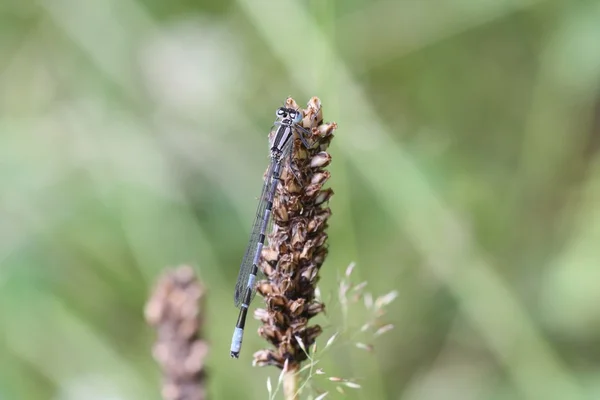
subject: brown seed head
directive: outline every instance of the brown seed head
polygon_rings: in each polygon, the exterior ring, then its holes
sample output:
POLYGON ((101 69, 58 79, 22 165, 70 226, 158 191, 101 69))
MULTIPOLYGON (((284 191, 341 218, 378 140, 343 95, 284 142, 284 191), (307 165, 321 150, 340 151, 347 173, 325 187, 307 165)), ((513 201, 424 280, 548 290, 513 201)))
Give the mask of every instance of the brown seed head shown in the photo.
MULTIPOLYGON (((289 364, 298 365, 308 357, 306 353, 322 330, 318 325, 308 326, 309 320, 324 309, 324 305, 315 299, 315 290, 319 277, 319 271, 327 254, 327 222, 332 212, 326 205, 333 194, 333 190, 323 187, 330 177, 330 172, 323 169, 331 163, 331 156, 326 151, 337 127, 336 123, 323 123, 321 101, 314 96, 308 103, 308 107, 302 111, 304 116, 301 125, 311 133, 307 140, 311 147, 307 148, 296 138, 293 149, 293 173, 288 164, 283 170, 273 205, 273 229, 268 238, 268 245, 262 250, 260 266, 267 279, 258 283, 258 291, 265 299, 266 309, 254 314, 263 324, 259 329, 259 334, 273 345, 274 349, 262 350, 254 354, 254 366, 274 365, 282 369, 287 359, 289 364)), ((288 98, 285 106, 300 109, 293 99, 288 98)))
POLYGON ((169 269, 158 279, 152 294, 145 307, 145 314, 147 322, 157 330, 157 339, 153 347, 152 353, 163 373, 162 397, 166 400, 205 400, 205 392, 204 383, 206 375, 204 365, 208 349, 208 344, 198 336, 202 325, 202 314, 201 301, 204 295, 204 289, 197 280, 193 268, 189 266, 181 266, 175 269, 169 269))

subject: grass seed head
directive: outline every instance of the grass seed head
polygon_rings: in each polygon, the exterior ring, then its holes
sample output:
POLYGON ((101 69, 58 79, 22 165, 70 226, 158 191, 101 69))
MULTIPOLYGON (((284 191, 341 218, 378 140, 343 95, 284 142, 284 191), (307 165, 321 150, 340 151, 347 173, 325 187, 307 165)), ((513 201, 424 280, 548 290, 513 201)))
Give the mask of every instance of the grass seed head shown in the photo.
MULTIPOLYGON (((327 150, 337 125, 333 123, 324 123, 320 99, 312 97, 306 109, 301 110, 303 117, 301 124, 310 134, 305 138, 309 145, 307 149, 297 137, 293 146, 293 174, 287 161, 281 175, 281 181, 277 188, 272 209, 273 229, 268 236, 268 243, 261 252, 260 267, 267 279, 258 284, 258 293, 265 298, 266 310, 257 314, 263 324, 258 333, 275 347, 255 353, 254 365, 275 365, 282 369, 285 362, 298 365, 309 357, 308 353, 322 329, 319 325, 309 326, 309 320, 324 310, 324 306, 315 292, 319 277, 319 271, 327 255, 327 223, 332 211, 326 205, 333 194, 332 190, 324 187, 331 174, 324 169, 332 160, 327 150)), ((298 104, 291 98, 287 98, 286 107, 299 109, 298 104)))

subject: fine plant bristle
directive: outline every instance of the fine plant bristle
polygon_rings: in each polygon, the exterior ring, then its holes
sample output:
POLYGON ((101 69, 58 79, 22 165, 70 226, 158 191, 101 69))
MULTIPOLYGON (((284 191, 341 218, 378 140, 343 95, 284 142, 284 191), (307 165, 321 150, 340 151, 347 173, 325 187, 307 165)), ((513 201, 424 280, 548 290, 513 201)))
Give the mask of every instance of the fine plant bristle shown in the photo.
MULTIPOLYGON (((307 359, 311 348, 322 329, 319 325, 309 326, 309 320, 324 310, 324 304, 317 300, 315 292, 319 271, 327 255, 327 222, 332 213, 326 204, 333 194, 332 190, 323 188, 331 174, 324 169, 331 161, 331 156, 326 152, 337 125, 333 123, 323 123, 321 101, 314 96, 303 111, 301 126, 312 133, 305 138, 309 145, 307 149, 299 138, 294 142, 292 165, 287 164, 281 175, 281 183, 277 189, 273 205, 273 229, 268 238, 268 245, 262 250, 260 267, 267 279, 258 283, 257 290, 265 299, 266 309, 256 311, 255 315, 263 324, 259 329, 259 334, 275 347, 254 353, 253 365, 261 366, 272 365, 283 368, 287 360, 290 372, 297 371, 301 362, 307 359)), ((300 109, 294 100, 288 97, 286 107, 300 109)))
POLYGON ((328 306, 334 315, 339 315, 342 319, 338 330, 332 333, 317 353, 317 346, 312 346, 308 361, 300 370, 304 375, 304 380, 300 387, 299 391, 305 387, 309 387, 319 394, 327 391, 317 387, 323 385, 332 384, 336 385, 335 390, 340 393, 345 394, 344 388, 357 389, 362 388, 355 378, 346 378, 335 376, 330 376, 318 365, 325 354, 335 348, 350 351, 354 349, 371 353, 376 352, 376 346, 372 343, 380 336, 394 329, 394 325, 383 321, 381 317, 385 314, 385 308, 398 297, 398 292, 394 291, 378 297, 375 301, 372 294, 363 290, 367 286, 367 282, 353 283, 351 279, 357 266, 352 263, 340 278, 336 293, 328 306), (358 324, 352 324, 357 321, 362 321, 358 324), (348 318, 351 313, 354 318, 348 318), (364 310, 360 305, 364 303, 364 310), (335 312, 340 309, 340 313, 335 312))
POLYGON ((205 360, 208 350, 208 345, 199 335, 202 325, 202 300, 204 296, 204 289, 197 279, 192 267, 184 265, 176 268, 166 270, 159 278, 156 283, 152 294, 145 307, 145 315, 147 323, 157 330, 157 338, 152 352, 163 373, 162 396, 164 400, 202 400, 206 398, 205 391, 205 360))

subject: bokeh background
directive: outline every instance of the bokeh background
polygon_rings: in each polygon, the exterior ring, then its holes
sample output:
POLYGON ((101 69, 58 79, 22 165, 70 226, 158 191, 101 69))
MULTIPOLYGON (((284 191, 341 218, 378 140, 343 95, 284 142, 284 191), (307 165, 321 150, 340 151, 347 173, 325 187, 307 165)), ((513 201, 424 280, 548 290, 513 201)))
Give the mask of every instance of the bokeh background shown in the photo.
MULTIPOLYGON (((339 277, 353 260, 355 281, 366 281, 373 296, 397 290, 399 295, 384 317, 395 329, 372 341, 372 353, 347 344, 332 348, 320 362, 327 374, 313 381, 333 398, 422 400, 431 399, 600 399, 600 167, 600 1, 553 0, 308 0, 166 1, 144 0, 1 0, 0 15, 0 400, 94 400, 159 399, 160 375, 149 351, 155 334, 144 322, 143 307, 153 282, 165 267, 188 263, 194 266, 209 290, 205 334, 211 345, 208 388, 211 399, 267 399, 266 378, 277 379, 278 370, 251 368, 251 353, 267 346, 253 333, 259 324, 251 320, 240 360, 229 359, 230 337, 237 313, 231 298, 267 161, 267 134, 277 108, 289 94, 303 105, 315 94, 323 101, 325 119, 340 124, 332 144, 330 254, 322 270, 321 293, 335 297, 339 277), (326 376, 356 377, 363 388, 340 394, 326 376)), ((339 321, 323 319, 322 343, 339 329, 339 321)), ((356 309, 349 323, 360 327, 365 312, 356 309)))

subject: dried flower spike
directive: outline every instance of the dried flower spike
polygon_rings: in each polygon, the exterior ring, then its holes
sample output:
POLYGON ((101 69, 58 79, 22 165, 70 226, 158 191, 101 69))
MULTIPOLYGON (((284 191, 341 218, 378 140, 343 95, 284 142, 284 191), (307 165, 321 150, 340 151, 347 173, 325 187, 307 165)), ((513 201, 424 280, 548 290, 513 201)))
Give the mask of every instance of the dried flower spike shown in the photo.
MULTIPOLYGON (((331 175, 324 168, 330 163, 331 157, 326 151, 337 127, 336 123, 323 123, 321 101, 315 96, 308 103, 308 107, 302 111, 304 116, 302 125, 313 134, 306 139, 310 146, 306 148, 300 140, 296 139, 294 145, 292 167, 287 164, 281 175, 281 183, 278 187, 273 206, 273 230, 261 255, 260 267, 267 279, 259 282, 257 290, 265 299, 266 309, 255 313, 263 323, 258 333, 276 348, 255 352, 253 364, 259 366, 272 365, 282 368, 287 359, 290 371, 297 371, 301 362, 307 359, 309 350, 322 330, 319 325, 309 326, 309 320, 325 308, 317 299, 315 291, 319 278, 318 274, 327 254, 327 222, 332 212, 326 205, 334 191, 322 188, 331 175)), ((287 98, 286 107, 300 109, 293 99, 287 98)))
POLYGON ((204 361, 208 351, 207 342, 197 337, 202 325, 202 314, 201 303, 204 293, 204 289, 197 280, 193 268, 189 266, 182 266, 167 270, 157 281, 152 294, 145 307, 145 315, 147 323, 157 330, 157 339, 153 349, 153 355, 163 373, 162 397, 166 400, 202 400, 206 398, 204 385, 205 375, 204 361))

